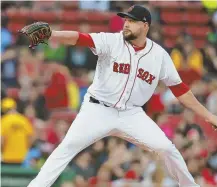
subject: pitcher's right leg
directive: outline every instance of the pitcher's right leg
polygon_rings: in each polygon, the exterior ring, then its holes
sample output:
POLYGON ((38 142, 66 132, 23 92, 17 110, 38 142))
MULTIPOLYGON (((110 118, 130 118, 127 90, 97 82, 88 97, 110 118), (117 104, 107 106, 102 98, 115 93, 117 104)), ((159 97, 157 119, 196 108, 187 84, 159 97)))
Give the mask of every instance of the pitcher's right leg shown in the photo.
POLYGON ((91 144, 100 139, 108 135, 112 130, 115 125, 116 118, 117 114, 116 110, 112 108, 108 108, 98 104, 90 103, 86 101, 83 105, 81 110, 72 124, 66 135, 64 139, 60 144, 53 152, 47 160, 34 180, 32 180, 28 187, 49 187, 52 185, 68 164, 80 151, 87 147, 91 144))
POLYGON ((115 136, 118 136, 131 142, 144 149, 148 149, 148 150, 156 152, 160 157, 164 163, 170 175, 178 182, 180 187, 199 187, 199 185, 195 183, 194 179, 190 173, 181 154, 180 153, 159 127, 159 126, 142 111, 128 116, 123 113, 122 116, 122 125, 119 126, 120 134, 115 136))

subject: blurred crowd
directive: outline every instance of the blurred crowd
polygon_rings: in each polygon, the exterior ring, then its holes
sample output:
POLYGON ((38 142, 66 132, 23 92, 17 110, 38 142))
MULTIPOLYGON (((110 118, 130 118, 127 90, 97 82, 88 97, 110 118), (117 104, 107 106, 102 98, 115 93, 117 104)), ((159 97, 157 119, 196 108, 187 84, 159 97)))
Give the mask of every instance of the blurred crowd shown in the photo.
MULTIPOLYGON (((62 140, 80 108, 85 93, 93 78, 97 59, 88 48, 79 47, 63 46, 53 41, 46 45, 41 45, 32 50, 28 49, 28 40, 23 36, 15 37, 8 28, 8 16, 2 16, 1 40, 1 123, 2 165, 15 165, 25 168, 39 169, 53 150, 62 140)), ((177 183, 169 177, 158 156, 141 149, 123 140, 113 137, 109 137, 95 143, 77 155, 68 166, 68 169, 76 172, 76 178, 66 180, 61 187, 164 187, 178 187, 177 183)), ((217 153, 216 134, 213 133, 208 124, 188 110, 183 108, 168 88, 160 83, 150 101, 143 106, 144 111, 155 121, 181 152, 191 173, 199 185, 206 187, 217 187, 217 153)), ((201 50, 195 47, 193 37, 182 31, 178 37, 176 46, 168 50, 183 81, 188 84, 198 100, 212 112, 217 115, 217 11, 210 16, 212 32, 207 35, 207 44, 201 50)), ((133 1, 124 2, 96 1, 79 1, 79 9, 84 10, 111 11, 119 11, 124 10, 134 3, 133 1)), ((52 6, 48 3, 40 1, 30 2, 16 2, 3 2, 2 10, 17 8, 22 9, 34 9, 57 10, 61 9, 60 2, 55 1, 52 6)), ((164 48, 164 42, 160 25, 160 13, 157 8, 152 6, 146 2, 146 6, 152 11, 153 22, 148 36, 164 48)), ((117 32, 121 30, 124 21, 115 15, 111 20, 109 26, 110 32, 117 32)), ((82 22, 79 28, 81 32, 89 32, 88 22, 82 22)), ((53 29, 60 29, 59 24, 51 24, 53 29)), ((136 3, 145 3, 140 1, 136 3)))

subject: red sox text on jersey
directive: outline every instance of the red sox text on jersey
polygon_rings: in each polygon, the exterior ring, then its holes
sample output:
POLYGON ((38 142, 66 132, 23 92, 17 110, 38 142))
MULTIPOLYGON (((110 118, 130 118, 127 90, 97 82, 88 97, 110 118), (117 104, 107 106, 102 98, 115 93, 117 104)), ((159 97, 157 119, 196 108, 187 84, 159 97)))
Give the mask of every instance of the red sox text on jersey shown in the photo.
POLYGON ((122 32, 118 33, 91 33, 91 34, 95 47, 91 49, 95 55, 98 55, 98 59, 93 82, 88 89, 88 94, 106 104, 120 110, 129 110, 136 106, 141 106, 149 100, 155 91, 159 81, 160 80, 164 82, 166 86, 172 86, 181 83, 181 80, 169 55, 163 48, 148 38, 146 40, 146 44, 145 48, 136 52, 132 45, 128 42, 124 40, 122 32))
MULTIPOLYGON (((142 68, 141 67, 138 71, 137 77, 141 79, 151 85, 153 80, 155 79, 155 76, 151 74, 147 71, 146 71, 142 68)), ((130 64, 127 64, 114 62, 113 69, 114 72, 118 73, 129 74, 130 72, 130 64)))

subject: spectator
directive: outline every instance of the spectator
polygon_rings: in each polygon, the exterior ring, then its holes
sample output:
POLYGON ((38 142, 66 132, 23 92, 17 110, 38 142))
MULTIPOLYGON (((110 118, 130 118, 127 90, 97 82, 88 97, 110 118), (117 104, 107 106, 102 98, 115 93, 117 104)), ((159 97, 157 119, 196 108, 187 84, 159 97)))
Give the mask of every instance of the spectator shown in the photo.
POLYGON ((86 179, 91 177, 94 176, 94 168, 91 163, 92 157, 90 153, 90 151, 86 150, 83 151, 79 154, 77 155, 75 159, 72 163, 71 168, 75 171, 77 175, 81 175, 82 176, 86 179))
POLYGON ((34 122, 35 118, 36 120, 35 110, 33 106, 34 105, 27 105, 25 109, 24 114, 33 124, 34 122))
POLYGON ((217 81, 213 80, 210 84, 210 93, 208 97, 207 98, 206 105, 207 107, 212 113, 217 115, 217 81))
POLYGON ((176 43, 174 47, 171 52, 171 58, 172 58, 175 65, 176 66, 178 66, 179 63, 182 63, 182 54, 184 49, 182 48, 184 47, 186 34, 184 32, 180 32, 176 39, 176 43))
POLYGON ((63 182, 61 185, 61 187, 75 187, 75 186, 72 182, 66 181, 67 182, 63 182))
POLYGON ((217 45, 217 12, 216 10, 213 14, 212 21, 212 31, 209 33, 208 34, 207 38, 209 42, 215 45, 217 45))
POLYGON ((207 82, 208 81, 202 80, 198 80, 200 81, 195 81, 191 86, 191 90, 199 101, 204 104, 206 103, 206 97, 208 96, 209 92, 209 88, 207 82))
POLYGON ((2 163, 5 164, 16 164, 21 165, 24 160, 28 151, 31 146, 34 136, 34 131, 32 125, 28 119, 23 115, 18 113, 16 110, 16 103, 13 99, 9 98, 5 98, 2 102, 2 111, 6 114, 2 117, 1 121, 2 129, 1 133, 2 143, 2 163))
POLYGON ((62 73, 57 71, 57 66, 55 66, 55 68, 51 78, 50 83, 46 89, 45 90, 44 94, 46 103, 46 107, 50 110, 60 108, 67 108, 69 105, 68 95, 67 84, 67 80, 66 76, 62 73))
MULTIPOLYGON (((158 25, 158 24, 160 21, 160 12, 158 8, 154 6, 152 6, 149 4, 144 5, 148 8, 151 14, 152 19, 152 23, 158 25)), ((143 3, 141 4, 147 3, 144 1, 140 1, 143 3)))
MULTIPOLYGON (((71 46, 67 48, 66 65, 71 69, 76 69, 77 72, 79 70, 77 69, 82 69, 95 70, 97 60, 97 56, 92 53, 91 50, 85 47, 81 46, 77 46, 76 48, 72 46, 71 46)), ((85 33, 89 33, 90 31, 90 26, 85 20, 84 22, 80 24, 79 29, 80 32, 85 33)))
POLYGON ((69 71, 65 66, 59 65, 55 68, 55 69, 65 77, 65 81, 67 94, 68 105, 67 107, 72 110, 77 111, 80 106, 80 102, 79 104, 80 99, 80 95, 79 91, 80 91, 78 86, 74 78, 73 79, 69 71))
POLYGON ((192 175, 192 176, 196 176, 200 174, 198 173, 199 171, 199 166, 197 160, 196 160, 192 158, 192 159, 187 160, 187 163, 186 163, 189 170, 192 175))
MULTIPOLYGON (((2 83, 1 88, 1 99, 3 99, 7 96, 7 92, 6 87, 4 84, 5 83, 2 83)), ((4 114, 2 112, 1 110, 1 114, 4 114)))
POLYGON ((205 76, 212 78, 217 78, 217 52, 213 45, 211 44, 207 44, 205 48, 204 49, 204 67, 206 71, 206 75, 205 76))
POLYGON ((105 140, 100 140, 96 142, 95 142, 92 147, 92 154, 93 160, 92 162, 95 168, 95 175, 103 163, 107 160, 108 154, 106 150, 105 140))
POLYGON ((116 33, 114 32, 120 32, 122 30, 124 22, 123 18, 120 17, 116 15, 114 15, 110 20, 109 26, 110 30, 109 28, 110 32, 116 33))
POLYGON ((88 182, 83 176, 79 175, 76 175, 74 180, 73 181, 73 182, 75 186, 76 187, 90 187, 88 186, 88 182))
POLYGON ((204 179, 206 185, 209 187, 209 185, 212 187, 216 186, 217 182, 216 183, 215 177, 211 170, 208 168, 204 168, 202 172, 202 175, 204 179))
POLYGON ((5 48, 3 54, 2 53, 1 71, 1 75, 2 81, 6 87, 18 87, 17 72, 18 65, 17 60, 16 48, 14 46, 10 46, 12 47, 5 48))
POLYGON ((215 1, 211 1, 201 0, 202 5, 203 3, 204 9, 205 7, 208 13, 212 13, 212 12, 216 11, 217 7, 217 2, 215 1))
POLYGON ((177 182, 166 175, 165 170, 162 166, 161 162, 159 161, 155 161, 155 167, 151 170, 154 170, 149 174, 151 175, 146 176, 144 180, 142 181, 142 185, 141 187, 145 186, 150 187, 175 187, 177 186, 177 182))
POLYGON ((43 80, 43 75, 45 68, 44 52, 39 50, 35 51, 33 55, 32 66, 33 66, 32 69, 33 69, 32 74, 32 79, 36 82, 44 81, 43 80))
POLYGON ((202 54, 199 50, 195 48, 193 41, 193 39, 189 36, 184 36, 184 41, 185 45, 183 48, 182 44, 183 44, 181 37, 178 41, 177 46, 176 48, 172 50, 171 55, 172 61, 173 59, 174 64, 180 75, 180 76, 185 83, 189 85, 193 83, 195 80, 199 80, 201 77, 203 73, 203 58, 202 54))
POLYGON ((161 27, 159 24, 154 24, 156 25, 152 25, 150 28, 150 30, 148 36, 149 37, 155 42, 163 47, 164 47, 162 34, 161 27))
MULTIPOLYGON (((30 84, 32 85, 23 85, 20 90, 19 92, 18 107, 18 111, 22 113, 24 113, 25 108, 29 105, 32 105, 35 115, 34 113, 34 118, 38 118, 41 119, 46 120, 48 116, 49 115, 48 110, 45 104, 45 98, 43 94, 44 86, 40 83, 34 82, 30 84)), ((27 110, 26 112, 28 112, 27 110)))
POLYGON ((35 76, 35 59, 33 57, 33 53, 28 48, 22 47, 21 48, 19 51, 18 62, 19 60, 18 75, 18 80, 21 87, 24 87, 28 89, 27 87, 29 87, 33 81, 35 76))
POLYGON ((189 134, 189 138, 191 138, 191 135, 195 134, 197 131, 199 136, 198 138, 200 139, 204 137, 203 131, 202 131, 201 127, 197 124, 195 122, 195 117, 194 113, 190 110, 189 109, 185 109, 183 113, 184 118, 182 119, 184 120, 180 122, 183 123, 179 125, 184 126, 181 128, 183 128, 182 132, 184 137, 187 137, 189 134), (191 130, 195 130, 196 131, 191 131, 191 130))
POLYGON ((69 108, 71 108, 73 110, 77 111, 80 106, 80 97, 79 88, 75 81, 73 80, 69 80, 67 86, 68 94, 69 104, 69 108))
POLYGON ((125 174, 125 177, 133 175, 134 176, 136 176, 132 178, 134 179, 141 180, 142 180, 143 170, 142 170, 143 168, 141 166, 141 161, 139 160, 133 160, 130 164, 130 166, 128 170, 125 174))
POLYGON ((38 142, 37 148, 38 147, 41 153, 41 156, 38 160, 36 164, 36 167, 39 169, 42 167, 49 156, 54 149, 55 147, 51 144, 45 141, 44 142, 42 141, 43 142, 38 142))
POLYGON ((132 170, 130 170, 126 172, 123 178, 124 179, 115 180, 117 181, 112 182, 112 187, 128 187, 135 186, 135 187, 139 186, 138 183, 139 185, 138 176, 137 177, 136 172, 132 170))
POLYGON ((54 145, 54 147, 58 146, 59 144, 65 136, 67 132, 70 125, 65 121, 63 120, 58 120, 58 121, 53 124, 55 125, 52 125, 49 129, 48 127, 47 138, 47 142, 48 142, 53 145, 54 145))
POLYGON ((11 45, 13 41, 12 42, 12 38, 13 40, 11 32, 9 31, 7 27, 8 25, 8 18, 6 16, 2 16, 2 20, 1 31, 1 54, 5 51, 7 47, 11 45))
POLYGON ((163 185, 164 181, 164 171, 161 165, 158 163, 156 168, 152 176, 153 183, 153 187, 162 187, 166 185, 163 185))
POLYGON ((108 142, 108 146, 107 150, 109 151, 107 161, 103 164, 107 167, 111 168, 112 176, 112 180, 116 180, 123 177, 125 173, 124 169, 124 165, 125 165, 130 162, 133 158, 133 154, 127 149, 126 142, 118 138, 116 138, 112 137, 108 142))
POLYGON ((146 105, 146 110, 145 110, 148 114, 148 115, 153 117, 155 114, 163 112, 165 108, 165 105, 163 101, 163 97, 162 97, 165 90, 166 89, 164 85, 163 84, 159 84, 159 85, 156 90, 155 92, 149 101, 146 105))
POLYGON ((178 149, 181 150, 187 143, 187 139, 188 138, 184 137, 182 130, 179 128, 177 129, 176 130, 173 138, 173 142, 178 149))
POLYGON ((89 183, 89 187, 112 187, 111 178, 111 170, 109 168, 102 166, 99 170, 96 177, 91 177, 88 182, 89 183))
POLYGON ((61 187, 75 187, 73 183, 68 181, 64 182, 61 184, 61 187))
POLYGON ((24 168, 31 168, 38 169, 37 164, 37 163, 41 156, 41 152, 39 148, 35 147, 36 148, 31 148, 28 153, 22 165, 24 168))
MULTIPOLYGON (((112 16, 109 23, 110 31, 111 32, 120 32, 122 30, 124 23, 124 19, 119 16, 116 15, 118 14, 116 14, 112 15, 112 16)), ((122 12, 128 11, 126 10, 130 7, 125 3, 127 2, 123 2, 119 5, 117 4, 115 4, 119 6, 117 6, 115 11, 122 12)), ((117 2, 112 2, 115 3, 119 3, 117 2)))
POLYGON ((31 102, 33 104, 36 111, 36 117, 43 120, 47 120, 49 116, 49 112, 47 107, 46 106, 45 95, 44 97, 45 84, 42 82, 33 82, 33 86, 35 89, 35 93, 36 91, 37 95, 36 99, 31 102))
MULTIPOLYGON (((44 54, 45 60, 50 61, 57 61, 55 62, 59 63, 63 64, 65 60, 66 56, 66 47, 58 43, 54 40, 49 40, 49 45, 41 45, 39 48, 44 51, 44 54)), ((51 25, 52 30, 60 30, 60 25, 58 23, 54 23, 56 24, 51 25)))
MULTIPOLYGON (((39 127, 44 126, 44 121, 40 120, 42 119, 37 118, 36 113, 36 111, 33 105, 31 104, 30 104, 26 106, 24 110, 24 114, 29 120, 32 124, 33 124, 34 128, 38 128, 39 127)), ((40 135, 36 136, 39 137, 39 136, 40 135)))
MULTIPOLYGON (((183 57, 183 61, 184 65, 186 63, 188 67, 192 69, 201 74, 203 73, 203 61, 202 57, 203 57, 201 53, 195 46, 192 38, 190 37, 186 37, 185 40, 185 46, 183 51, 184 53, 183 57)), ((179 70, 179 67, 178 68, 179 70)))

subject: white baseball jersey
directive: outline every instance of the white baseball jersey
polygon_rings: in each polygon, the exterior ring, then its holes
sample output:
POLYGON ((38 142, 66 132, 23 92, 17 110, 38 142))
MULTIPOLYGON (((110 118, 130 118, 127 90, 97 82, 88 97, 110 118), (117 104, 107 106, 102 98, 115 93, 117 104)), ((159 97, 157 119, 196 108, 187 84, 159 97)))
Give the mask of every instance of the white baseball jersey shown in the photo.
POLYGON ((146 47, 138 52, 135 51, 131 44, 124 40, 122 32, 118 33, 94 33, 90 34, 95 44, 95 48, 91 48, 94 54, 98 55, 98 60, 94 79, 92 85, 88 88, 88 93, 97 99, 120 110, 125 110, 137 106, 142 106, 148 101, 153 94, 158 84, 158 81, 161 80, 168 86, 178 85, 182 82, 168 53, 160 46, 151 40, 147 38, 146 47))
POLYGON ((160 79, 168 86, 179 84, 181 80, 168 54, 158 45, 148 38, 146 46, 142 51, 135 52, 132 46, 123 39, 122 33, 113 34, 107 33, 91 34, 95 45, 93 52, 99 56, 94 80, 87 93, 85 99, 79 112, 69 129, 65 137, 61 143, 52 153, 43 166, 35 179, 27 187, 50 187, 68 164, 79 152, 98 140, 108 136, 116 136, 134 144, 145 150, 156 151, 161 158, 171 176, 178 181, 180 187, 200 187, 195 182, 188 169, 181 155, 169 139, 165 135, 163 131, 146 114, 141 107, 152 95, 160 79), (111 105, 113 107, 106 107, 103 105, 90 102, 90 95, 101 101, 111 105))

